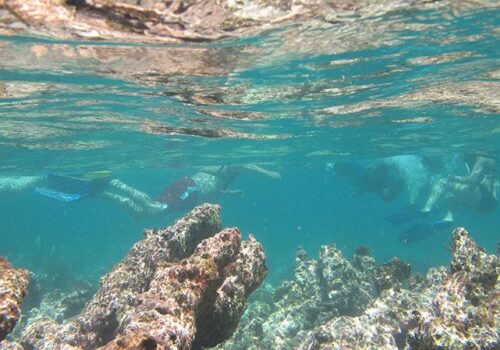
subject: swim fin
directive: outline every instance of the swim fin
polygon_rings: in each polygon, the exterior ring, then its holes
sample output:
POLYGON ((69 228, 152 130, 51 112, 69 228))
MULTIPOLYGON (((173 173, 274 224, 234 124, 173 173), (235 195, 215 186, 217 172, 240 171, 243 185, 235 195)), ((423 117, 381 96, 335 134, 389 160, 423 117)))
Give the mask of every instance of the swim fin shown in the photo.
POLYGON ((412 226, 406 230, 399 234, 399 241, 403 244, 407 244, 418 241, 427 237, 439 231, 449 228, 453 223, 453 221, 443 220, 431 222, 420 222, 412 226))
POLYGON ((35 192, 43 196, 56 200, 64 202, 72 202, 80 199, 86 197, 80 194, 68 193, 67 193, 55 190, 50 188, 44 187, 35 187, 35 192))

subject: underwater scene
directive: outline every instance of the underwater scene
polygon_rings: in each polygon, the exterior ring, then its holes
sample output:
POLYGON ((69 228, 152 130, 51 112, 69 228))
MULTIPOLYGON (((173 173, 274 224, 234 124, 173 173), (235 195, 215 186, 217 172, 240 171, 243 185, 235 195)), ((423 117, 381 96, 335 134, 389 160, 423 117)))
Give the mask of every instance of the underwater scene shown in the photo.
POLYGON ((0 350, 105 349, 441 349, 500 349, 500 233, 500 58, 500 8, 496 1, 368 0, 318 1, 296 0, 171 0, 0 0, 0 350))

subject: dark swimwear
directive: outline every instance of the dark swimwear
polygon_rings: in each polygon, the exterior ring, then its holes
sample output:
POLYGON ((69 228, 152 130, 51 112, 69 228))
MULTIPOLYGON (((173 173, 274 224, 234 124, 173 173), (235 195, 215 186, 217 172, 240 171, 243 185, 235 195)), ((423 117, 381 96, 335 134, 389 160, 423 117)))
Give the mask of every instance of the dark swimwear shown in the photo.
POLYGON ((168 210, 180 210, 187 209, 191 208, 196 205, 197 200, 199 191, 196 184, 194 180, 188 177, 184 177, 175 181, 168 186, 163 193, 157 200, 168 205, 168 210))

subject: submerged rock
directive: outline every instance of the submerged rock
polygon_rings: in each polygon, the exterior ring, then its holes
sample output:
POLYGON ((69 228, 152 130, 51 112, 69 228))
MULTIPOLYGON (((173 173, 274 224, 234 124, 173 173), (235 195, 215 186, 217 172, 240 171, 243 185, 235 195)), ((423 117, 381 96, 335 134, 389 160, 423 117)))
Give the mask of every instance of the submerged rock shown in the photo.
POLYGON ((453 234, 453 256, 449 271, 432 269, 426 279, 426 286, 416 291, 391 289, 383 293, 361 317, 347 317, 335 318, 311 332, 301 344, 298 349, 341 349, 345 348, 368 349, 376 348, 396 349, 498 349, 500 336, 499 329, 499 303, 498 296, 500 292, 498 281, 499 266, 498 257, 486 254, 471 238, 464 228, 457 228, 453 234))
MULTIPOLYGON (((20 316, 20 308, 23 299, 26 295, 29 282, 29 275, 27 270, 13 268, 8 261, 0 257, 0 342, 5 339, 8 334, 13 330, 20 316)), ((2 348, 4 346, 2 341, 2 348)))
POLYGON ((324 246, 320 248, 319 260, 314 260, 309 258, 304 250, 299 249, 296 258, 295 278, 291 281, 284 281, 276 290, 258 294, 262 297, 251 303, 243 318, 240 327, 233 338, 218 348, 222 349, 291 349, 296 345, 306 336, 308 331, 323 324, 332 318, 341 315, 357 315, 363 312, 364 308, 377 297, 377 286, 376 282, 377 270, 374 259, 366 254, 355 254, 351 260, 346 259, 335 246, 324 246))
POLYGON ((145 239, 135 244, 124 259, 108 274, 101 279, 99 289, 80 314, 61 324, 49 319, 36 320, 23 331, 22 342, 28 348, 57 350, 62 349, 182 349, 199 348, 216 345, 232 335, 244 310, 248 296, 263 280, 267 272, 264 253, 261 246, 251 235, 247 241, 242 241, 239 230, 235 228, 222 230, 218 206, 206 204, 196 208, 189 214, 166 229, 145 231, 145 239))
POLYGON ((377 282, 377 286, 380 292, 387 289, 394 288, 400 288, 403 282, 407 280, 410 277, 411 267, 408 263, 406 263, 395 257, 387 263, 383 264, 378 267, 376 276, 377 282))
MULTIPOLYGON (((489 255, 472 240, 465 229, 459 228, 453 232, 453 250, 450 268, 431 268, 425 277, 415 278, 410 282, 411 289, 404 288, 402 283, 409 275, 409 266, 396 259, 375 269, 373 261, 366 261, 363 268, 354 273, 345 259, 335 253, 326 255, 335 257, 326 271, 333 271, 329 278, 336 283, 320 283, 320 279, 314 279, 318 267, 329 262, 320 256, 321 263, 308 261, 309 271, 315 271, 304 279, 305 274, 296 269, 295 280, 284 284, 294 286, 303 280, 315 287, 308 294, 285 292, 279 287, 274 293, 279 299, 276 309, 263 308, 266 299, 252 303, 242 319, 241 327, 232 339, 218 348, 223 349, 260 349, 264 348, 314 350, 325 349, 391 349, 395 350, 408 349, 416 350, 425 349, 498 349, 500 345, 500 297, 500 290, 498 280, 500 269, 498 256, 489 255), (315 301, 316 295, 331 296, 332 305, 348 305, 359 299, 359 307, 354 314, 349 315, 350 308, 336 308, 336 312, 317 309, 314 323, 304 316, 304 308, 321 305, 315 301), (292 334, 283 332, 286 327, 279 315, 286 315, 287 325, 293 324, 299 331, 292 334), (358 291, 349 284, 358 283, 361 278, 358 291), (373 288, 377 288, 378 297, 373 297, 373 288)), ((351 266, 361 266, 355 262, 360 257, 354 256, 351 266)), ((323 247, 321 251, 328 251, 333 249, 323 247)), ((305 254, 299 251, 299 257, 305 254)))
POLYGON ((37 304, 33 304, 29 305, 31 300, 31 291, 38 291, 32 287, 28 289, 29 297, 23 304, 23 314, 20 322, 18 328, 24 329, 30 324, 43 319, 51 319, 59 323, 79 314, 93 295, 94 289, 90 284, 80 286, 82 288, 69 291, 63 291, 59 289, 52 290, 47 292, 43 291, 37 304))

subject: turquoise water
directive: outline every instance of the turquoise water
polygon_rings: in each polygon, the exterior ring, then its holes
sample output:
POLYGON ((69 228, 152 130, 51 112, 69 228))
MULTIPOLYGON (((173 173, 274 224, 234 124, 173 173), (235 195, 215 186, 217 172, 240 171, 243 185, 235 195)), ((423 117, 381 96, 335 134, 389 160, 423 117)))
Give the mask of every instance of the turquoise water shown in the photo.
MULTIPOLYGON (((228 188, 243 190, 244 196, 222 194, 212 200, 221 204, 224 226, 239 226, 245 235, 253 233, 266 249, 271 283, 287 276, 293 268, 295 250, 301 245, 314 257, 320 245, 334 243, 348 256, 360 245, 368 246, 379 263, 396 255, 411 263, 415 271, 424 271, 432 266, 448 264, 451 228, 402 246, 397 235, 409 226, 393 226, 385 217, 409 207, 411 190, 417 188, 416 208, 422 207, 436 181, 449 175, 467 175, 461 155, 480 150, 498 158, 500 149, 498 29, 499 9, 451 11, 447 10, 397 11, 378 17, 315 26, 290 25, 252 37, 195 45, 147 45, 101 42, 65 41, 29 36, 0 36, 0 175, 5 178, 110 169, 115 177, 155 198, 175 179, 195 174, 202 166, 255 163, 281 174, 280 181, 243 171, 228 188), (406 164, 412 179, 394 201, 386 202, 372 192, 353 196, 358 187, 348 178, 337 175, 334 165, 354 161, 367 166, 401 154, 414 156, 406 164), (435 165, 423 171, 414 160, 424 157, 435 165)), ((0 191, 0 256, 5 256, 14 264, 48 277, 54 287, 63 288, 72 281, 84 279, 94 283, 126 254, 131 245, 142 237, 142 228, 169 226, 186 211, 147 217, 136 216, 100 195, 70 203, 60 202, 38 195, 30 188, 20 191, 0 191)), ((454 209, 454 226, 465 226, 481 246, 492 252, 498 239, 499 209, 486 215, 460 206, 454 209)))

